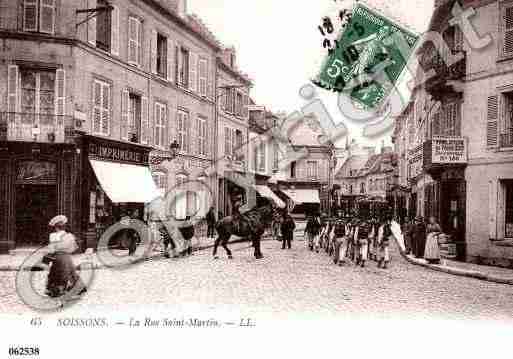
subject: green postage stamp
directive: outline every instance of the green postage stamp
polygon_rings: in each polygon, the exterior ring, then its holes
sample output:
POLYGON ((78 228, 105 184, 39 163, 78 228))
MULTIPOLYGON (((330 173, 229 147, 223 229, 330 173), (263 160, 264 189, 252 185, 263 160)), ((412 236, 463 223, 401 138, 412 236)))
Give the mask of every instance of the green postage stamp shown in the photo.
POLYGON ((340 35, 335 46, 328 54, 314 83, 321 87, 346 94, 366 109, 371 110, 378 109, 391 92, 411 56, 419 38, 416 34, 395 23, 381 14, 358 1, 354 6, 351 18, 340 35), (400 38, 405 40, 401 42, 408 45, 401 47, 399 43, 400 38))

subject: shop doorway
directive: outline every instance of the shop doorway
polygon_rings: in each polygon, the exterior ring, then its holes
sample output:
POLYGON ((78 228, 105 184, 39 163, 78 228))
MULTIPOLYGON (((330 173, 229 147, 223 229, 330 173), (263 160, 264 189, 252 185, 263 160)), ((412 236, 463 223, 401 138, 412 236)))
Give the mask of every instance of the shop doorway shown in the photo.
POLYGON ((48 226, 50 219, 57 215, 58 205, 56 166, 54 162, 34 161, 22 161, 17 164, 16 173, 15 202, 15 238, 17 247, 38 246, 48 244, 50 229, 48 226))
POLYGON ((465 220, 466 198, 466 181, 445 181, 441 183, 440 204, 440 223, 444 232, 450 234, 455 242, 465 241, 465 220))
POLYGON ((16 185, 16 243, 17 247, 37 246, 47 244, 49 236, 50 230, 48 226, 50 219, 57 215, 57 191, 55 185, 39 185, 32 184, 28 185, 16 185))

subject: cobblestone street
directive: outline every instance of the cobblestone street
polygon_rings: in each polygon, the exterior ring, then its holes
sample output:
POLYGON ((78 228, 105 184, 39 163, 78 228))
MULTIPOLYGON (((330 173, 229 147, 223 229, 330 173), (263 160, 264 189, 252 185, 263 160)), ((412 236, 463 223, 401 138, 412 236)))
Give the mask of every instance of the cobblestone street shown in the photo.
MULTIPOLYGON (((327 255, 308 251, 303 240, 295 240, 292 250, 282 250, 279 242, 266 240, 262 246, 265 258, 257 262, 252 256, 252 248, 246 243, 233 245, 235 259, 229 261, 221 248, 222 258, 214 262, 210 250, 199 252, 189 258, 151 261, 123 270, 99 270, 87 296, 66 311, 91 312, 124 308, 131 309, 143 306, 169 311, 176 311, 193 308, 203 311, 237 311, 246 315, 271 314, 275 317, 286 317, 298 315, 335 315, 339 317, 365 317, 394 318, 401 317, 457 319, 511 320, 513 308, 513 287, 449 275, 408 264, 394 249, 391 266, 388 270, 377 269, 375 262, 370 262, 366 268, 352 266, 336 267, 327 255)), ((30 311, 16 295, 14 282, 15 272, 0 273, 1 286, 0 311, 4 313, 18 313, 30 311)), ((36 273, 36 280, 41 287, 46 273, 36 273)))

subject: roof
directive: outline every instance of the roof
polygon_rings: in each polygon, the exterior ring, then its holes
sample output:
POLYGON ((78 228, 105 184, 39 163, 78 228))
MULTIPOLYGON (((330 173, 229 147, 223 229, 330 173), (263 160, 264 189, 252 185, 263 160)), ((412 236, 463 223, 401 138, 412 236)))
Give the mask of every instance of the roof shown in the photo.
POLYGON ((293 146, 315 147, 328 147, 328 146, 320 144, 319 137, 323 134, 322 129, 318 120, 313 116, 304 116, 302 119, 304 120, 298 126, 294 127, 290 130, 292 132, 290 138, 289 138, 293 146))

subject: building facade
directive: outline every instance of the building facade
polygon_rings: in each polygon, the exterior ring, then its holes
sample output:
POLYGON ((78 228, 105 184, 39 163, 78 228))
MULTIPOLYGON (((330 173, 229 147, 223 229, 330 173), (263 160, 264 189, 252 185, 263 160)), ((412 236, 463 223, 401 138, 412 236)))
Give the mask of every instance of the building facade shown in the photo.
MULTIPOLYGON (((0 182, 0 251, 6 251, 19 245, 44 243, 48 237, 47 228, 48 219, 59 213, 68 216, 72 230, 82 241, 83 247, 92 246, 103 228, 122 212, 118 207, 124 203, 147 201, 151 198, 133 198, 109 191, 101 173, 103 162, 122 167, 127 166, 143 167, 140 178, 134 178, 133 189, 147 182, 149 173, 162 192, 186 181, 201 178, 212 188, 216 188, 216 179, 203 176, 215 160, 216 108, 216 60, 220 50, 219 44, 197 17, 186 14, 186 1, 156 0, 125 1, 81 0, 1 0, 0 5, 0 35, 3 44, 0 50, 0 182), (180 145, 177 158, 171 162, 170 144, 175 141, 180 145)), ((198 199, 188 193, 186 209, 176 213, 178 217, 194 212, 198 205, 198 199)))
POLYGON ((425 43, 419 54, 420 63, 425 72, 433 68, 436 75, 414 89, 411 103, 398 119, 398 128, 395 134, 396 145, 399 151, 399 182, 407 180, 411 190, 409 207, 411 212, 424 217, 435 216, 440 222, 444 231, 449 234, 457 244, 460 257, 472 261, 508 266, 513 266, 513 142, 511 100, 513 85, 513 63, 510 26, 513 20, 513 1, 486 1, 459 1, 463 8, 473 7, 476 13, 470 20, 480 36, 490 36, 491 41, 479 49, 472 48, 459 28, 449 25, 450 12, 456 1, 437 1, 429 29, 441 33, 450 50, 450 56, 461 56, 449 66, 442 60, 441 53, 432 43, 425 43))

